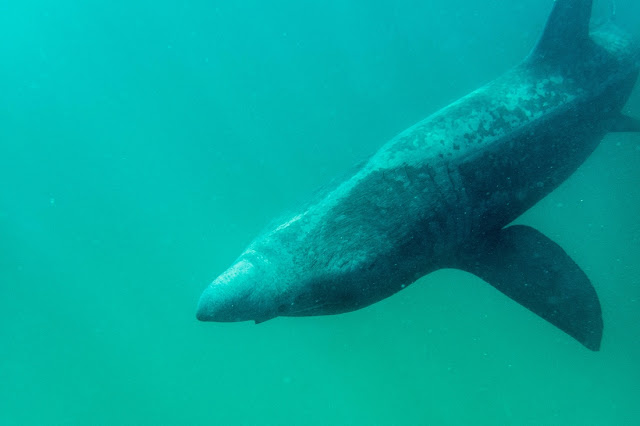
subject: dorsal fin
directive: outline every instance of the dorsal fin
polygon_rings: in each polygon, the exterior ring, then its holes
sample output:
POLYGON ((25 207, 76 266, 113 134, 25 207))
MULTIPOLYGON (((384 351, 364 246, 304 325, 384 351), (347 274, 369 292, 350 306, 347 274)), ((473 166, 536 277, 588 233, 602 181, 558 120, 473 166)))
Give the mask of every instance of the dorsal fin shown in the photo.
POLYGON ((527 59, 535 61, 546 59, 554 60, 567 56, 572 56, 584 49, 589 43, 589 25, 592 8, 592 0, 555 0, 551 13, 547 21, 543 32, 535 47, 527 59))

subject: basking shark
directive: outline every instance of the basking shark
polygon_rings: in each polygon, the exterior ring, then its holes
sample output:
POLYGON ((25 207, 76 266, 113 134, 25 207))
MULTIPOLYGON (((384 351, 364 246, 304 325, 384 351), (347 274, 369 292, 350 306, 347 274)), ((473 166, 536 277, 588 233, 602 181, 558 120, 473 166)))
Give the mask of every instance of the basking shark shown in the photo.
POLYGON ((532 227, 509 224, 566 180, 592 153, 606 133, 614 131, 640 131, 640 122, 620 113, 636 82, 640 66, 640 48, 611 21, 590 31, 592 0, 556 0, 539 41, 524 61, 495 80, 424 119, 389 141, 349 178, 254 240, 235 262, 203 291, 196 314, 201 321, 264 321, 279 316, 306 316, 336 314, 360 309, 390 296, 427 274, 443 268, 457 268, 474 274, 560 329, 591 350, 599 350, 604 325, 598 295, 584 272, 561 247, 532 227))

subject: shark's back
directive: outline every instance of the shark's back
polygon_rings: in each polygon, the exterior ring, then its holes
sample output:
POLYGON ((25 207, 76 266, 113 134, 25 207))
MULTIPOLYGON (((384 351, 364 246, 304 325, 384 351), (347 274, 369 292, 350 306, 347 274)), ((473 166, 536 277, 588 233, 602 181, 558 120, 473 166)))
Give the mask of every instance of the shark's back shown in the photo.
MULTIPOLYGON (((342 273, 352 271, 365 279, 373 264, 394 263, 397 257, 412 265, 411 272, 396 278, 408 281, 449 263, 459 247, 507 225, 563 182, 590 155, 604 135, 620 120, 620 110, 628 98, 638 73, 638 48, 627 35, 612 25, 607 25, 592 33, 574 39, 573 47, 562 45, 557 52, 551 49, 558 34, 548 25, 537 46, 523 62, 497 79, 433 114, 400 134, 383 146, 361 169, 321 200, 287 223, 287 232, 309 252, 297 258, 312 265, 309 269, 342 273)), ((556 2, 553 17, 563 11, 561 6, 572 1, 556 2)))

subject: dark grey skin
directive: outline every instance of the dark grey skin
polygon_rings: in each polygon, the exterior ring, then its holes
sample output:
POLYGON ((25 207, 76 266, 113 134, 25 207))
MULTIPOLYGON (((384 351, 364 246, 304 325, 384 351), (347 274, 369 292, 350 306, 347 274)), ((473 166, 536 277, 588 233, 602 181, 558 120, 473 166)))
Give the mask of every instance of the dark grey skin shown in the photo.
POLYGON ((638 122, 620 114, 639 74, 640 49, 612 23, 589 33, 591 0, 557 0, 538 44, 526 60, 496 80, 439 111, 405 131, 383 146, 360 170, 316 202, 253 241, 230 268, 213 281, 202 294, 196 318, 205 321, 263 321, 279 316, 302 316, 336 314, 360 309, 392 295, 425 275, 442 268, 457 268, 472 272, 593 350, 599 350, 603 326, 598 296, 585 274, 559 246, 537 231, 525 226, 506 226, 563 182, 587 159, 608 131, 639 131, 638 122))

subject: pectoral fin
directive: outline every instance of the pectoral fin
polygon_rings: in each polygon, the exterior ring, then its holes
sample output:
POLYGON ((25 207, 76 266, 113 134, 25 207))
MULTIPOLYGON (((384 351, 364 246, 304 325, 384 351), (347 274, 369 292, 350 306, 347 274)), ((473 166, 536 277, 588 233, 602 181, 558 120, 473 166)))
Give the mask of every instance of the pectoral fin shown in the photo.
POLYGON ((611 123, 609 131, 612 132, 640 132, 640 120, 623 114, 619 114, 615 119, 611 120, 611 123))
POLYGON ((457 267, 472 273, 483 279, 506 295, 570 335, 589 349, 596 351, 600 348, 603 326, 600 304, 595 290, 586 275, 561 247, 539 232, 528 226, 515 225, 501 230, 488 241, 483 242, 463 259, 457 267))

